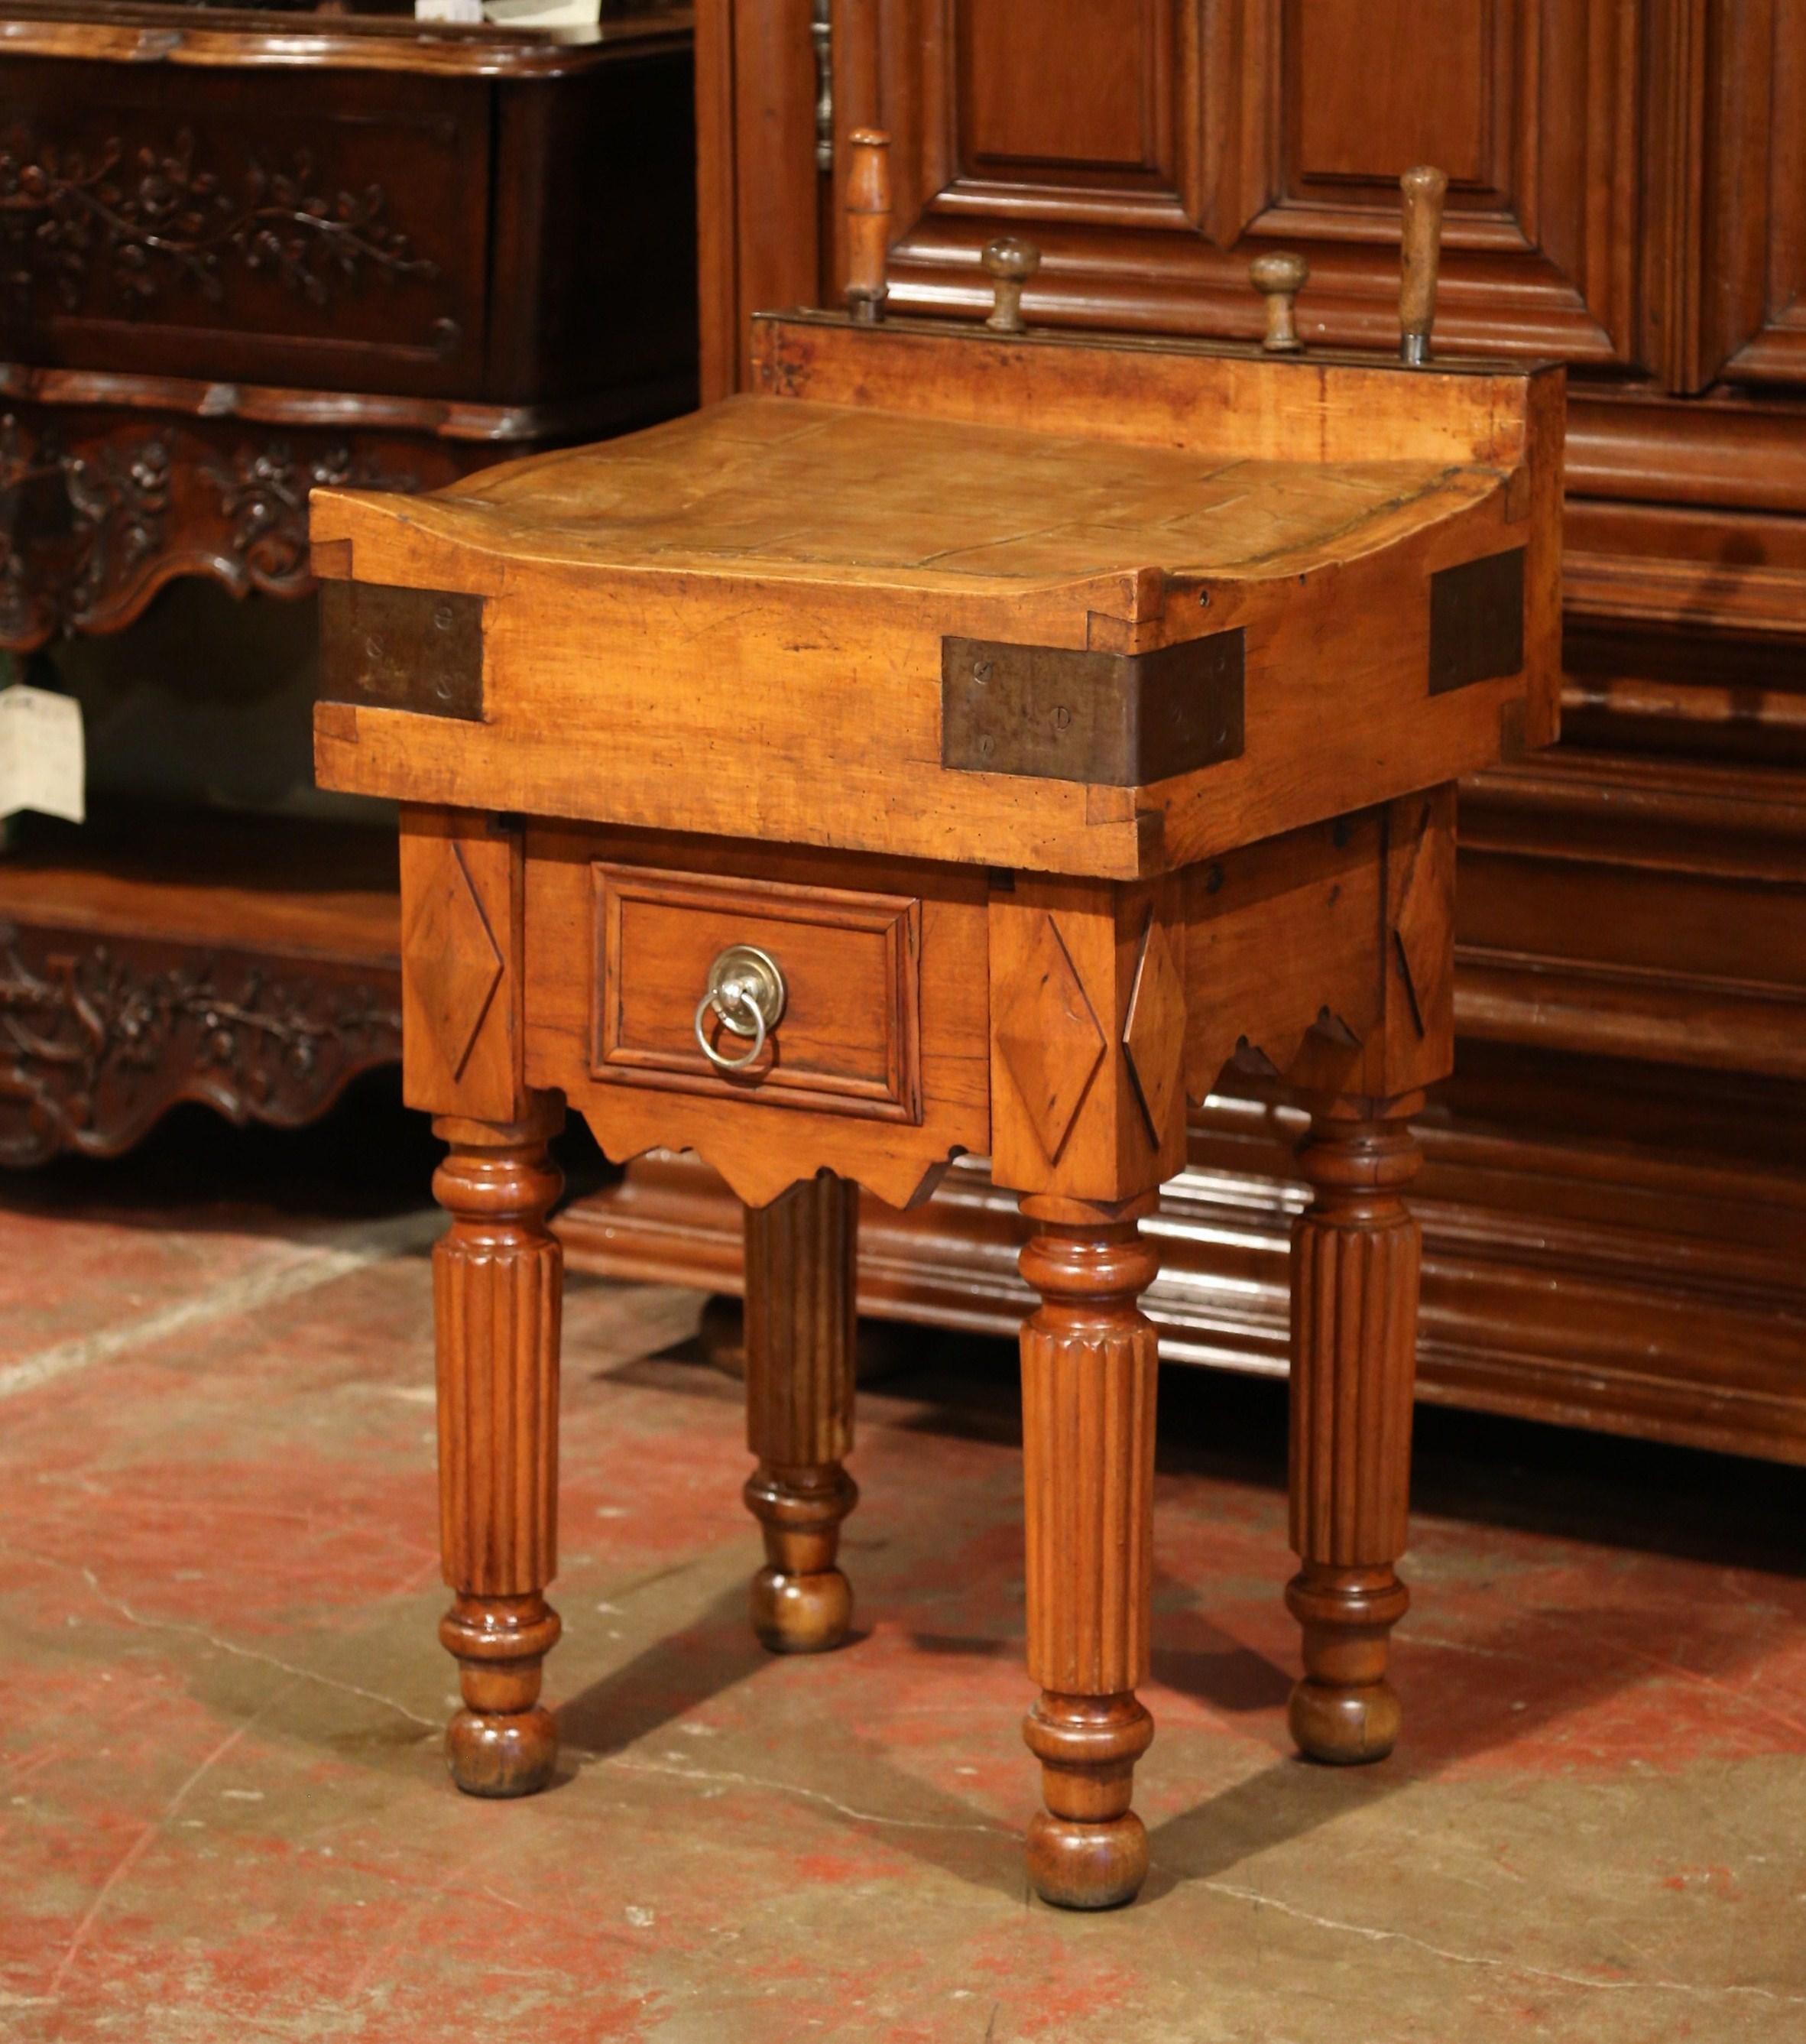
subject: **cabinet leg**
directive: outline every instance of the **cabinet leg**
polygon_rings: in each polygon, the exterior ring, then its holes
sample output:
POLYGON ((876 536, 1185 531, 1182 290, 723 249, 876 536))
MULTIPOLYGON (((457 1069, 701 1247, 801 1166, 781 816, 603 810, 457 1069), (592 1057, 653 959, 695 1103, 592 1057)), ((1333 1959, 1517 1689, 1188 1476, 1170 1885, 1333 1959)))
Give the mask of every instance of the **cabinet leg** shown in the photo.
POLYGON ((513 1125, 444 1117, 434 1127, 450 1147, 433 1187, 452 1224, 434 1251, 442 1551, 445 1580, 455 1594, 440 1636, 458 1663, 463 1706, 448 1726, 447 1750, 453 1781, 467 1793, 496 1798, 531 1794, 548 1782, 558 1751, 555 1720, 540 1702, 543 1658, 559 1638, 561 1622, 543 1595, 555 1570, 561 1247, 546 1228, 546 1213, 563 1181, 546 1148, 563 1116, 554 1101, 513 1125))
POLYGON ((1021 1253, 1020 1270, 1042 1302, 1022 1330, 1028 1671, 1042 1692, 1024 1724, 1026 1742, 1041 1765, 1043 1808, 1030 1823, 1027 1853, 1028 1876, 1043 1900, 1062 1907, 1101 1909, 1132 1900, 1148 1869, 1147 1833, 1132 1807, 1133 1767, 1153 1738, 1152 1719, 1134 1692, 1147 1677, 1157 1355, 1155 1331, 1136 1302, 1159 1268, 1156 1254, 1139 1238, 1137 1217, 1148 1202, 1114 1206, 1032 1196, 1021 1203, 1037 1229, 1021 1253))
POLYGON ((745 1337, 748 1447, 759 1461, 744 1495, 763 1530, 767 1562, 751 1582, 751 1619, 759 1639, 774 1652, 827 1651, 845 1639, 851 1616, 851 1589, 836 1563, 840 1524, 857 1502, 858 1489, 842 1465, 852 1445, 858 1189, 852 1183, 826 1172, 794 1185, 767 1207, 745 1211, 745 1337))
POLYGON ((1389 1633, 1409 1602, 1394 1565, 1405 1546, 1420 1253, 1420 1233, 1401 1196, 1421 1162, 1415 1139, 1403 1118, 1344 1118, 1333 1111, 1319 1112, 1300 1151, 1301 1166, 1315 1194, 1293 1235, 1290 1504, 1291 1543, 1303 1565, 1287 1589, 1287 1605, 1301 1625, 1305 1676, 1291 1692, 1288 1722, 1304 1753, 1322 1762, 1354 1764, 1381 1758, 1393 1749, 1400 1723, 1400 1704, 1386 1675, 1389 1633))

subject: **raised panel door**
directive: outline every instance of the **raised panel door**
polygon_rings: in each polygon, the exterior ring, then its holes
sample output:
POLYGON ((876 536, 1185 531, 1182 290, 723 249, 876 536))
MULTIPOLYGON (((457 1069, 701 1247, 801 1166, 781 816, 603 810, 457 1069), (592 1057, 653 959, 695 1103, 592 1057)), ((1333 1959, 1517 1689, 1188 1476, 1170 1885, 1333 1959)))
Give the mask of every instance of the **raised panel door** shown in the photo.
POLYGON ((1496 116, 1508 110, 1514 68, 1501 40, 1499 10, 1491 0, 1447 0, 1433 10, 1401 0, 1288 0, 1285 10, 1281 189, 1295 202, 1313 197, 1331 206, 1388 202, 1400 174, 1417 163, 1432 162, 1447 171, 1454 190, 1501 198, 1508 179, 1507 139, 1496 116), (1426 94, 1425 79, 1434 74, 1441 89, 1426 94), (1496 79, 1488 71, 1500 55, 1506 58, 1496 79))
POLYGON ((877 120, 891 130, 900 207, 890 275, 898 309, 979 305, 985 299, 978 256, 986 240, 1007 229, 1036 240, 1044 259, 1025 301, 1032 319, 1251 336, 1260 324, 1247 263, 1266 247, 1299 248, 1313 267, 1298 310, 1308 341, 1384 346, 1396 332, 1397 176, 1413 162, 1436 161, 1451 174, 1439 339, 1448 348, 1535 352, 1615 371, 1646 367, 1645 273, 1652 250, 1640 163, 1656 0, 879 0, 841 8, 841 125, 877 120))
POLYGON ((1135 182, 1170 175, 1171 113, 1162 71, 1172 45, 1174 0, 1051 0, 1027 11, 1015 0, 963 0, 957 10, 959 118, 963 171, 967 177, 1020 182, 1043 176, 1059 184, 1093 176, 1135 182))
POLYGON ((1806 380, 1806 0, 1739 0, 1710 9, 1700 124, 1704 155, 1696 344, 1686 362, 1685 386, 1699 387, 1715 380, 1762 386, 1806 380))

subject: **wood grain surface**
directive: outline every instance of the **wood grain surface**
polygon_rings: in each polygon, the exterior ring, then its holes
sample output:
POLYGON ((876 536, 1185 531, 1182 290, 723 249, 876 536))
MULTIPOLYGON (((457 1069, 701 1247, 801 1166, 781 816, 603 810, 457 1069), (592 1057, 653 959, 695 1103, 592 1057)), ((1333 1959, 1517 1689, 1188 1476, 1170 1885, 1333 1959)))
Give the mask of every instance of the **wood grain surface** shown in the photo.
MULTIPOLYGON (((1412 375, 1151 350, 1040 350, 986 334, 938 340, 876 329, 869 403, 828 406, 807 394, 740 401, 600 448, 515 465, 425 500, 317 493, 315 563, 321 574, 484 596, 486 724, 460 729, 407 712, 325 705, 317 717, 317 770, 327 786, 444 802, 483 799, 521 812, 1105 877, 1159 873, 1284 829, 1451 778, 1553 731, 1558 376, 1429 373, 1401 419, 1441 421, 1440 433, 1389 428, 1380 391, 1412 375), (941 647, 947 636, 1135 653, 1233 628, 1245 632, 1245 736, 1241 755, 1131 790, 947 767, 941 754, 941 647), (1439 570, 1521 545, 1528 555, 1523 670, 1425 701, 1429 578, 1439 570), (1176 447, 1162 392, 1204 393, 1205 417, 1268 419, 1263 447, 1208 450, 1203 421, 1176 447), (1362 456, 1338 460, 1322 444, 1325 414, 1362 421, 1362 456), (1114 421, 1115 444, 1078 437, 1080 398, 1114 421), (951 394, 940 417, 920 394, 939 379, 951 394), (1109 401, 1144 385, 1154 394, 1138 409, 1109 401), (1019 355, 1053 395, 1035 404, 1019 355), (995 424, 959 416, 986 394, 995 424), (890 388, 882 356, 907 340, 890 388)), ((816 379, 846 377, 853 328, 799 322, 816 379)))

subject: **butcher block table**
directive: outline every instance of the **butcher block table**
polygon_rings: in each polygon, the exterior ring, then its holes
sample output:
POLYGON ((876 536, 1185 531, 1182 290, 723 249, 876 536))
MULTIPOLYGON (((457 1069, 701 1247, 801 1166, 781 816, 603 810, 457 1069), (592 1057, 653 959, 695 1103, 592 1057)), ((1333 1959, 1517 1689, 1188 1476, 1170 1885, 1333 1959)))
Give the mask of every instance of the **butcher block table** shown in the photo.
POLYGON ((837 1537, 850 1508, 855 1189, 901 1205, 924 1198, 956 1153, 984 1153, 1035 1224, 1020 1267, 1042 1301, 1022 1331, 1029 1716, 1044 1805, 1028 1828, 1030 1877, 1049 1902, 1096 1908, 1132 1897, 1148 1859, 1131 1781, 1154 1727, 1135 1692, 1147 1672, 1157 1340, 1136 1302, 1158 1265, 1137 1224, 1184 1158, 1185 1111, 1231 1064, 1285 1082, 1311 1112, 1293 1255, 1290 1607, 1303 1631, 1290 1727, 1307 1754, 1356 1762, 1389 1751, 1400 1719, 1385 1663, 1402 1586, 1419 1266, 1411 1116, 1450 1066, 1455 778, 1554 736, 1561 373, 1299 352, 1281 291, 1264 349, 1021 332, 1014 297, 1032 263, 1002 244, 993 325, 882 319, 882 263, 856 271, 852 311, 759 318, 752 394, 601 447, 525 459, 423 498, 322 490, 313 499, 313 565, 325 588, 326 671, 315 732, 321 783, 401 801, 405 1088, 449 1147, 434 1186, 452 1220, 436 1258, 445 1645, 459 1662, 464 1702, 448 1735, 452 1777, 474 1794, 528 1793, 552 1773, 557 1732, 540 1696, 555 1562, 560 1251, 545 1218, 560 1185, 546 1143, 574 1108, 612 1158, 687 1147, 721 1172, 747 1207, 749 1504, 765 1535, 752 1618, 774 1650, 835 1646, 851 1609, 837 1537))

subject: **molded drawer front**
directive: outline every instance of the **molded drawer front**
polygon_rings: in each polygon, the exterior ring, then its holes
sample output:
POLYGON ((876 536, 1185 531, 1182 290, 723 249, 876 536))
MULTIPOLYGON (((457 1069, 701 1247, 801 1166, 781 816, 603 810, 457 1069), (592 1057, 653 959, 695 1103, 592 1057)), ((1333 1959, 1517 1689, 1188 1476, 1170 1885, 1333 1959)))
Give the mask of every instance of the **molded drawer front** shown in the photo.
MULTIPOLYGON (((592 866, 596 962, 590 1070, 598 1079, 915 1124, 922 1120, 919 1038, 919 965, 921 905, 917 898, 598 862, 592 866), (720 1074, 697 1044, 696 1023, 715 959, 732 945, 755 946, 775 963, 785 984, 783 1009, 765 1047, 742 1076, 720 1074)), ((742 1055, 749 1043, 723 1032, 716 1038, 724 1055, 742 1055)))

